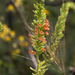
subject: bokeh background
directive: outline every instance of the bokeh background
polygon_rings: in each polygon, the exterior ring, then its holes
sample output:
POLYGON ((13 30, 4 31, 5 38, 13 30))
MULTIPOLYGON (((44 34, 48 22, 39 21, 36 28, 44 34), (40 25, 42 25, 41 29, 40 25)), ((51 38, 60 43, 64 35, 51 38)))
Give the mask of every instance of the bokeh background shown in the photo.
MULTIPOLYGON (((32 72, 29 67, 34 64, 30 61, 20 56, 18 56, 11 53, 13 53, 21 55, 25 57, 31 58, 30 57, 30 56, 28 52, 28 49, 30 45, 28 38, 28 33, 25 28, 25 27, 21 21, 21 20, 17 12, 10 1, 11 0, 0 0, 0 21, 1 21, 3 25, 3 30, 1 34, 0 32, 0 75, 31 75, 32 73, 32 72)), ((75 67, 75 14, 74 10, 70 9, 69 12, 66 23, 66 29, 64 33, 65 37, 64 35, 65 41, 65 45, 60 48, 66 49, 65 50, 65 70, 67 75, 71 75, 70 74, 69 68, 70 66, 75 67)), ((34 13, 31 11, 35 9, 33 6, 34 1, 32 0, 15 0, 15 3, 16 5, 20 10, 24 16, 25 19, 30 26, 34 18, 34 13)), ((51 30, 54 30, 54 27, 58 19, 58 17, 60 13, 59 13, 61 5, 57 6, 52 6, 46 5, 45 8, 46 9, 42 12, 46 13, 47 17, 47 18, 49 21, 51 26, 51 30)), ((57 68, 53 65, 51 65, 45 75, 62 75, 57 71, 56 70, 57 68)), ((45 0, 50 2, 55 1, 53 2, 58 2, 61 0, 45 0)))

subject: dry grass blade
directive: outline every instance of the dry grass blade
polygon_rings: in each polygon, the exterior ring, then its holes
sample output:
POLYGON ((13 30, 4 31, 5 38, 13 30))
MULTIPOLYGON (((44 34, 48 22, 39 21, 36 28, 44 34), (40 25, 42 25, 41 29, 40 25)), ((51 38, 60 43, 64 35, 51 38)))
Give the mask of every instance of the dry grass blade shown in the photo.
POLYGON ((65 64, 64 65, 65 61, 65 38, 63 38, 63 63, 62 61, 63 69, 64 73, 65 71, 65 66, 64 68, 65 64))
POLYGON ((47 50, 49 54, 50 54, 53 59, 54 62, 58 67, 60 71, 63 75, 65 75, 65 72, 64 74, 62 67, 61 69, 60 61, 56 58, 55 54, 52 54, 54 53, 50 50, 47 50))
POLYGON ((13 53, 11 54, 18 56, 22 58, 24 58, 28 60, 33 61, 33 60, 27 57, 25 57, 21 55, 13 53))

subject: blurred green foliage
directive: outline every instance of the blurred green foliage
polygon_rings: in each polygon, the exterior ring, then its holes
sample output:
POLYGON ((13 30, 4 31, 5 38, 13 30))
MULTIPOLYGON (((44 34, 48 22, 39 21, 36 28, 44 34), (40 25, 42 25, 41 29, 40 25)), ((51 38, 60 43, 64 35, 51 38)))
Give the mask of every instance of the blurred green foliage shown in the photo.
MULTIPOLYGON (((29 61, 20 57, 13 55, 12 54, 13 50, 15 50, 17 49, 12 47, 13 42, 14 43, 17 43, 18 47, 17 48, 19 48, 21 50, 20 54, 24 56, 29 56, 29 55, 27 51, 28 47, 23 47, 21 42, 21 44, 19 44, 19 42, 18 37, 22 35, 24 36, 24 37, 28 35, 26 30, 25 29, 23 24, 22 23, 20 18, 19 17, 19 16, 14 8, 11 8, 14 10, 9 9, 11 10, 8 10, 8 6, 11 4, 10 1, 11 0, 0 0, 0 20, 4 26, 4 24, 8 25, 8 28, 11 28, 9 29, 15 31, 16 35, 14 39, 12 38, 11 42, 8 42, 4 40, 1 37, 0 40, 0 75, 31 75, 32 72, 31 71, 29 68, 30 66, 29 61)), ((66 48, 64 49, 66 50, 65 63, 66 74, 69 75, 69 66, 71 66, 75 67, 75 32, 74 34, 75 30, 75 12, 71 9, 70 8, 66 23, 65 39, 66 48)), ((33 6, 34 1, 32 0, 21 0, 21 4, 18 6, 23 14, 25 18, 25 19, 30 26, 31 26, 32 20, 34 19, 33 15, 35 14, 31 11, 35 9, 33 6)), ((51 31, 53 31, 57 20, 58 20, 59 11, 61 6, 45 6, 46 10, 50 11, 49 12, 49 16, 48 14, 47 17, 50 23, 51 27, 51 31)), ((60 75, 60 73, 53 69, 57 68, 56 67, 52 65, 48 68, 50 68, 46 73, 46 75, 60 75)), ((25 38, 24 42, 25 41, 29 42, 28 41, 26 38, 25 38)), ((61 0, 57 0, 55 1, 59 1, 61 0)), ((18 1, 20 0, 16 0, 18 1)), ((50 0, 46 0, 48 1, 50 0)))

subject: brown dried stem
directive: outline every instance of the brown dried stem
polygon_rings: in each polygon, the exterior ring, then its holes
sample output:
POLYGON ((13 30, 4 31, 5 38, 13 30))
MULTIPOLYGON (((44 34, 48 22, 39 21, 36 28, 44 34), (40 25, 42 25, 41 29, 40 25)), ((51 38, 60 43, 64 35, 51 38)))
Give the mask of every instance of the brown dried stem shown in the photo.
POLYGON ((15 5, 14 0, 10 0, 16 10, 19 15, 20 18, 22 22, 25 26, 25 28, 28 32, 32 30, 31 29, 30 27, 24 18, 23 14, 22 13, 19 8, 15 5))

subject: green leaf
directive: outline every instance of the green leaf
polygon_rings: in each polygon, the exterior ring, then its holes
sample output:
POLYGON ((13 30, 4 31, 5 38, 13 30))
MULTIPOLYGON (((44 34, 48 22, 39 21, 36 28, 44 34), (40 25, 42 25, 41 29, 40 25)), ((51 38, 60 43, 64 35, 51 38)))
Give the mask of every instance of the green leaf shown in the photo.
POLYGON ((31 67, 30 68, 31 70, 35 72, 37 71, 31 67))

